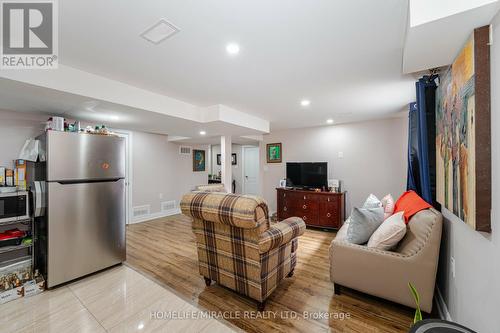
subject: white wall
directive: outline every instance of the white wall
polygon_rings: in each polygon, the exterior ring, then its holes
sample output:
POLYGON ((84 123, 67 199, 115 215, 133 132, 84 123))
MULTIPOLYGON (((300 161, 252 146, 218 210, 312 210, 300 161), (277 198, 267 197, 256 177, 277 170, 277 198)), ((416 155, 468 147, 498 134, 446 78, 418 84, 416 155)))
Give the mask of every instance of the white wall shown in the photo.
MULTIPOLYGON (((206 162, 206 172, 192 172, 192 156, 179 155, 179 145, 167 141, 167 136, 140 132, 133 132, 133 206, 151 205, 151 214, 160 212, 160 208, 161 202, 166 201, 175 200, 178 205, 182 195, 190 191, 197 185, 208 183, 208 170, 209 166, 206 162)), ((201 149, 206 151, 206 158, 208 158, 208 146, 196 146, 195 144, 194 149, 201 149)))
POLYGON ((492 234, 476 232, 462 222, 448 211, 443 209, 445 219, 438 277, 438 287, 442 295, 452 319, 478 332, 498 332, 500 328, 500 236, 499 232, 500 226, 500 117, 500 12, 493 21, 493 42, 491 46, 491 109, 492 137, 491 141, 492 163, 492 234), (455 260, 455 278, 453 278, 450 262, 453 256, 455 260))
POLYGON ((23 113, 0 110, 0 165, 11 169, 14 167, 13 160, 17 159, 26 139, 43 133, 44 126, 43 121, 48 117, 44 116, 40 116, 27 113, 23 113))
POLYGON ((262 189, 264 197, 268 203, 271 211, 276 211, 276 188, 286 172, 285 167, 287 161, 304 162, 328 162, 328 178, 341 179, 343 190, 347 190, 346 201, 346 214, 350 213, 351 207, 361 205, 369 194, 373 193, 381 198, 385 194, 390 193, 396 198, 406 189, 407 161, 407 126, 408 121, 406 117, 397 118, 368 122, 321 127, 298 129, 275 132, 264 136, 261 152, 261 165, 263 185, 262 189), (283 163, 266 163, 265 144, 281 142, 283 151, 283 163), (338 152, 343 152, 343 158, 338 157, 338 152))
MULTIPOLYGON (((243 171, 242 164, 243 163, 242 156, 242 145, 238 144, 232 144, 232 153, 236 153, 237 157, 237 165, 232 165, 232 177, 234 181, 235 179, 236 185, 236 189, 235 193, 241 194, 242 192, 243 171)), ((211 161, 212 165, 212 173, 218 175, 221 169, 221 165, 217 165, 217 161, 216 156, 221 153, 220 145, 212 145, 212 157, 211 161)))

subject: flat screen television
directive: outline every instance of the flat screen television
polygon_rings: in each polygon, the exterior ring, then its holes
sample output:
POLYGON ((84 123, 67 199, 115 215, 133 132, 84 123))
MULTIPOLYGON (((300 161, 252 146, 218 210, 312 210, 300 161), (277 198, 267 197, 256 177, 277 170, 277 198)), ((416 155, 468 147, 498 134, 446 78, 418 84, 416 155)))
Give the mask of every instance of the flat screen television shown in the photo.
POLYGON ((323 188, 328 186, 327 173, 327 162, 286 162, 286 171, 287 185, 288 187, 305 188, 323 188))

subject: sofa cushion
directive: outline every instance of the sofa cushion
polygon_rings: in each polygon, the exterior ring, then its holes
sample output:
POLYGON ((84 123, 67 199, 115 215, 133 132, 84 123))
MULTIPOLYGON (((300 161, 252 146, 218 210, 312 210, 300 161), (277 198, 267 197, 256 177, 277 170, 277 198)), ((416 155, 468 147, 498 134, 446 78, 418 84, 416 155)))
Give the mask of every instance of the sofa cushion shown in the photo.
POLYGON ((373 233, 380 225, 383 221, 384 216, 384 212, 382 206, 377 208, 353 208, 350 219, 349 225, 347 230, 347 234, 346 241, 350 243, 357 244, 363 244, 367 242, 373 233))
POLYGON ((341 228, 337 231, 335 239, 337 240, 346 241, 347 237, 347 232, 350 221, 350 217, 349 216, 343 224, 341 228))
POLYGON ((407 231, 405 236, 399 244, 395 251, 403 255, 414 255, 421 249, 422 249, 430 236, 433 228, 437 223, 441 223, 442 215, 433 208, 420 211, 413 216, 407 226, 407 231))
POLYGON ((386 219, 392 215, 393 215, 394 211, 395 203, 393 198, 391 194, 388 194, 382 198, 381 202, 384 209, 384 219, 386 219))
POLYGON ((369 240, 367 246, 371 248, 374 248, 382 250, 388 250, 394 248, 401 240, 405 236, 407 228, 404 219, 404 212, 399 212, 384 220, 384 221, 377 229, 372 235, 369 240))
POLYGON ((373 194, 370 194, 363 204, 362 208, 377 208, 382 206, 382 204, 380 200, 373 194))
POLYGON ((394 213, 401 212, 399 211, 404 211, 405 222, 408 223, 411 217, 421 210, 427 209, 433 207, 424 200, 415 192, 410 190, 402 194, 400 198, 397 201, 395 205, 394 213))

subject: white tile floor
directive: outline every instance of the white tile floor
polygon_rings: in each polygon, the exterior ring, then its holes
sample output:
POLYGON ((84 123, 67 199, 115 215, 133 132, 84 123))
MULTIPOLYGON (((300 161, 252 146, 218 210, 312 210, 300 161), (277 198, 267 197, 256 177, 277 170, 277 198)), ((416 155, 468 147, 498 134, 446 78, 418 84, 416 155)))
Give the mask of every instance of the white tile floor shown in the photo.
POLYGON ((161 317, 173 310, 184 317, 188 313, 200 313, 200 310, 153 281, 126 266, 122 265, 105 271, 68 285, 57 288, 32 297, 18 299, 0 306, 0 332, 153 332, 234 332, 232 328, 213 318, 199 319, 166 319, 161 317))

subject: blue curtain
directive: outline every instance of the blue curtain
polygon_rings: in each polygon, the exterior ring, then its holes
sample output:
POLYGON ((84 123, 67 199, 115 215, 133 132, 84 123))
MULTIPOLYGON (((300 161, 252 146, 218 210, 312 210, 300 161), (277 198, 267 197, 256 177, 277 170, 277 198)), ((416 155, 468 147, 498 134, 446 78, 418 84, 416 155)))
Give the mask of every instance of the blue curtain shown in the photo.
POLYGON ((408 169, 407 182, 407 190, 413 190, 419 194, 424 200, 431 204, 435 204, 435 130, 435 92, 437 86, 435 80, 437 76, 433 75, 431 76, 425 76, 416 82, 416 93, 417 101, 409 105, 408 169))

